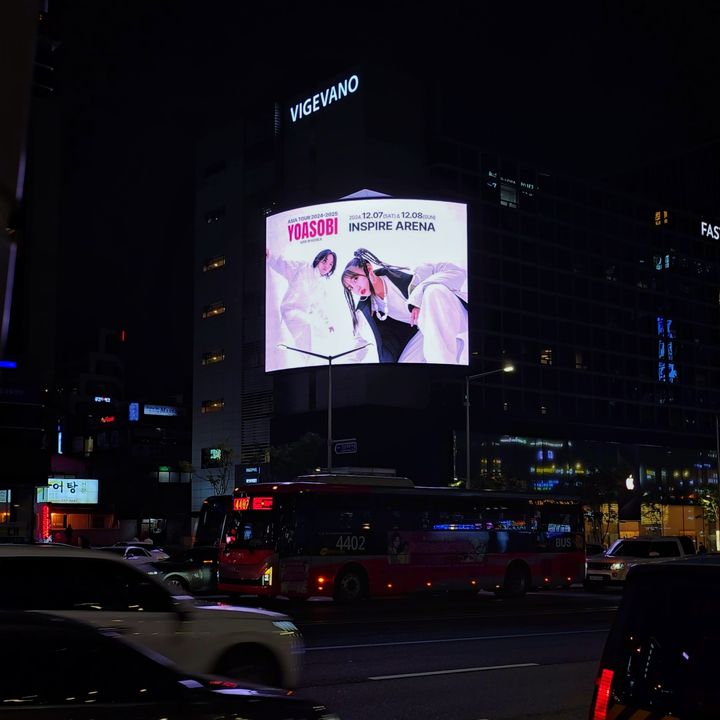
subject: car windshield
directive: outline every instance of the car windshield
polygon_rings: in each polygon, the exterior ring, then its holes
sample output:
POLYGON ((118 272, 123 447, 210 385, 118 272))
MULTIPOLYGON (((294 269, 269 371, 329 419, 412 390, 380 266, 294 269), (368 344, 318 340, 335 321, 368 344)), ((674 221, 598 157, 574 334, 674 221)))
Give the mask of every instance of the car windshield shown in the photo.
POLYGON ((608 555, 615 557, 646 558, 657 557, 671 557, 678 556, 679 552, 676 545, 672 542, 664 542, 636 540, 621 542, 610 551, 608 555))

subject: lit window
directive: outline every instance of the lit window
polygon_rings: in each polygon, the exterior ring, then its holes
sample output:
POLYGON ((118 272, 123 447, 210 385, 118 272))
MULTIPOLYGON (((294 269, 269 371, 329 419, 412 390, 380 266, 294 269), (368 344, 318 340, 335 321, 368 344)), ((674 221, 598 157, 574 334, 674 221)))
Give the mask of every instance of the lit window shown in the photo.
POLYGON ((225 266, 226 262, 225 257, 221 255, 206 259, 203 265, 203 272, 207 272, 225 266))
POLYGON ((654 217, 654 224, 657 226, 668 224, 668 210, 662 210, 660 211, 656 211, 654 217))
POLYGON ((513 186, 504 182, 501 182, 500 191, 500 205, 509 207, 516 208, 518 207, 518 195, 516 187, 513 186))
POLYGON ((206 413, 219 412, 224 409, 224 400, 220 399, 214 400, 208 400, 202 401, 201 406, 201 413, 206 414, 206 413))
POLYGON ((583 356, 581 352, 575 352, 575 368, 578 369, 585 369, 585 366, 583 360, 583 356))
POLYGON ((217 349, 209 352, 203 353, 202 360, 202 365, 206 365, 218 363, 224 361, 225 357, 224 349, 217 349))
POLYGON ((540 408, 540 414, 542 415, 546 415, 547 413, 547 406, 541 405, 540 408))
POLYGON ((226 306, 222 301, 218 301, 209 305, 204 308, 202 316, 204 320, 205 319, 218 316, 226 312, 226 306))
POLYGON ((540 354, 540 363, 544 365, 553 365, 553 352, 551 348, 547 348, 542 350, 540 354))

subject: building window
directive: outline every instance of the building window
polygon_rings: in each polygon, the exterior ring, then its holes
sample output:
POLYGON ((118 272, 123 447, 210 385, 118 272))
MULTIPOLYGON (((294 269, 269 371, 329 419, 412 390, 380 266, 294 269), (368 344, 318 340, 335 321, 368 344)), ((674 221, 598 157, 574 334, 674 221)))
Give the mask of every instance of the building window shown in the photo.
POLYGON ((202 401, 201 406, 201 413, 203 414, 222 411, 224 408, 224 400, 220 399, 214 400, 208 400, 202 401))
POLYGON ((586 365, 584 363, 583 356, 582 352, 576 351, 575 354, 575 369, 586 369, 586 365))
POLYGON ((543 365, 553 365, 553 352, 551 348, 546 348, 541 351, 540 356, 540 363, 543 365))
POLYGON ((223 205, 205 213, 205 223, 210 224, 221 221, 225 216, 226 209, 224 205, 223 205))
POLYGON ((204 320, 205 319, 218 316, 226 312, 226 306, 222 301, 218 301, 209 305, 204 308, 202 316, 204 320))
POLYGON ((518 195, 516 187, 506 182, 501 182, 500 187, 500 204, 507 207, 518 208, 518 195))
POLYGON ((203 264, 203 272, 206 272, 220 268, 226 265, 226 261, 225 256, 220 255, 205 260, 203 264))
POLYGON ((656 211, 654 217, 654 222, 655 226, 659 226, 663 225, 668 224, 668 220, 669 218, 667 210, 662 210, 660 211, 656 211))
POLYGON ((218 363, 224 361, 225 357, 224 349, 217 349, 202 354, 202 365, 208 365, 218 363))

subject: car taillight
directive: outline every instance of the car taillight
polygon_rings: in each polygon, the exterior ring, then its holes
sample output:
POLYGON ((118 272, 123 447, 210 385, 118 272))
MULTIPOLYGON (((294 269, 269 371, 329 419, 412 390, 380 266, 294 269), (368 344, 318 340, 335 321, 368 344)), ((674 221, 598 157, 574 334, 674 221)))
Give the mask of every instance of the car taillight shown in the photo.
POLYGON ((593 711, 592 720, 607 720, 607 713, 611 688, 614 671, 607 669, 602 669, 600 675, 596 681, 597 689, 593 711))

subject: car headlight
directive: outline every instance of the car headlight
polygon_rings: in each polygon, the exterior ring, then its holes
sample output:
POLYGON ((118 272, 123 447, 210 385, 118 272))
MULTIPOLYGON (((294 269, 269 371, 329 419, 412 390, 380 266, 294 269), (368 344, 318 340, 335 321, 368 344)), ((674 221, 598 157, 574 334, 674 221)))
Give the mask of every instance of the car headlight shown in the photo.
POLYGON ((610 569, 613 571, 617 571, 622 570, 626 567, 626 563, 624 562, 615 562, 610 565, 610 569))
POLYGON ((299 636, 300 631, 294 623, 290 621, 273 621, 272 624, 282 632, 289 634, 298 634, 299 636))

